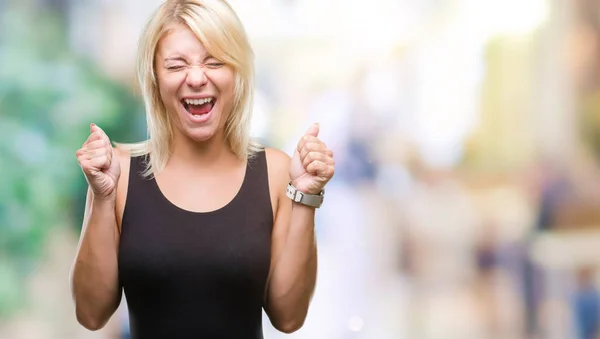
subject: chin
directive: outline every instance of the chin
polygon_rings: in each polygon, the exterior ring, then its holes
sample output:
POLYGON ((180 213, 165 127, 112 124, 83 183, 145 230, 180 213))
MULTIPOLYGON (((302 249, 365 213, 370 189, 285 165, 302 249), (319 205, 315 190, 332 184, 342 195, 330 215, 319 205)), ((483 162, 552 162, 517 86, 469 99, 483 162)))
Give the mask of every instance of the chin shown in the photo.
POLYGON ((185 117, 184 116, 181 132, 188 138, 196 142, 205 142, 212 139, 219 134, 219 120, 210 120, 205 123, 201 124, 190 124, 189 121, 185 121, 185 117))
POLYGON ((184 132, 188 138, 196 142, 205 142, 210 140, 216 135, 216 131, 212 130, 204 130, 200 131, 196 130, 188 130, 184 132))

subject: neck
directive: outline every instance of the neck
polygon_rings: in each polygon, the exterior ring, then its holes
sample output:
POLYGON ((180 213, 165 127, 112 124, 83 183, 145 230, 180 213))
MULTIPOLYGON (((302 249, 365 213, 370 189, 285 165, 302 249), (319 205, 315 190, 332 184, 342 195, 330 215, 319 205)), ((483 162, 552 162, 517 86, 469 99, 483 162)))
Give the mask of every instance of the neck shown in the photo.
POLYGON ((202 169, 213 169, 232 162, 236 162, 239 160, 230 148, 225 139, 222 133, 218 133, 208 140, 200 142, 191 139, 180 133, 176 133, 173 143, 173 150, 169 160, 168 164, 175 167, 184 168, 189 168, 195 171, 202 169))

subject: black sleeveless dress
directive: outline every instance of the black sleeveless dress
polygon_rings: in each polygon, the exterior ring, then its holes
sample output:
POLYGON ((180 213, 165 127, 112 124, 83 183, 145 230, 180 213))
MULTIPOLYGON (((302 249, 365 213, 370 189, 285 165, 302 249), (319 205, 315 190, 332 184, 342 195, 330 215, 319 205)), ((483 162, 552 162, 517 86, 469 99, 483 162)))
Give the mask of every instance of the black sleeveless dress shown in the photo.
POLYGON ((140 174, 144 169, 146 157, 132 157, 126 203, 123 218, 119 249, 119 276, 126 298, 129 312, 131 337, 135 339, 224 338, 262 339, 262 311, 264 292, 270 264, 273 215, 269 192, 266 156, 263 150, 249 159, 243 183, 235 198, 223 208, 211 212, 199 213, 184 210, 174 205, 163 195, 154 179, 145 179, 140 174))

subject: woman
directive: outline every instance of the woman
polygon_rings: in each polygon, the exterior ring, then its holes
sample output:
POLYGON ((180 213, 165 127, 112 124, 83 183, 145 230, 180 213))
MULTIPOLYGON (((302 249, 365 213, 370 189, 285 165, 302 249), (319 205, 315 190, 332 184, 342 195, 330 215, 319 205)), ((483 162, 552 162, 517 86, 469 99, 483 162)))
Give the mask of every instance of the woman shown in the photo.
POLYGON ((127 297, 132 338, 262 338, 261 316, 263 306, 272 324, 279 330, 288 333, 299 329, 304 322, 315 285, 317 260, 314 232, 314 216, 323 199, 323 189, 334 173, 333 154, 318 137, 319 125, 312 125, 299 142, 292 158, 278 150, 258 147, 248 136, 253 79, 252 52, 243 28, 232 8, 223 0, 166 1, 155 13, 141 36, 138 58, 138 74, 146 104, 149 140, 141 144, 113 146, 101 128, 92 123, 90 136, 76 154, 89 185, 83 228, 71 278, 72 292, 78 321, 89 330, 101 329, 119 306, 122 289, 127 297))

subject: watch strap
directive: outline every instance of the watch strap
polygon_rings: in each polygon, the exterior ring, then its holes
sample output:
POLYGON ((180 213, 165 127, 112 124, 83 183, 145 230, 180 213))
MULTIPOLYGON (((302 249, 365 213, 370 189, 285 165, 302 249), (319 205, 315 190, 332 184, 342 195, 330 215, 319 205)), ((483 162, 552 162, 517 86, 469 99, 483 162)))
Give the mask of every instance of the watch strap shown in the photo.
POLYGON ((308 194, 300 191, 290 182, 287 187, 286 194, 289 198, 295 202, 308 206, 316 208, 320 208, 324 200, 324 190, 320 192, 321 193, 316 195, 314 194, 308 194))

